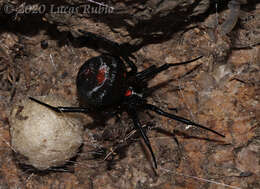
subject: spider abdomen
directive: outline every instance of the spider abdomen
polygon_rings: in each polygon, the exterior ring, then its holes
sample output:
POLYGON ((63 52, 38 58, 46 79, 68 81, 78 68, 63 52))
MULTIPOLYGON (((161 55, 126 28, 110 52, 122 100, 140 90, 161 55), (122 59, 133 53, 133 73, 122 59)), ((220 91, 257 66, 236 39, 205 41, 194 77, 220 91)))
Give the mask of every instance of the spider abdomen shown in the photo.
POLYGON ((86 61, 81 67, 78 73, 76 82, 78 95, 81 101, 86 105, 91 108, 99 109, 100 108, 118 105, 121 102, 127 87, 126 84, 126 77, 127 73, 126 68, 122 60, 118 57, 107 54, 105 54, 92 58, 86 61))

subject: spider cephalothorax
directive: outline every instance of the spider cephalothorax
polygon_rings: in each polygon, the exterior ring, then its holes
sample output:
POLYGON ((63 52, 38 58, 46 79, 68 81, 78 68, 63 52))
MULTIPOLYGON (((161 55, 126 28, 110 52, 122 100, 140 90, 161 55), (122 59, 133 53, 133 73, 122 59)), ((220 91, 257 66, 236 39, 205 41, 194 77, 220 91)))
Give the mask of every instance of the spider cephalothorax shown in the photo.
POLYGON ((133 120, 136 130, 139 130, 153 158, 155 168, 157 168, 156 158, 155 157, 148 138, 140 123, 138 116, 138 111, 143 110, 150 110, 158 114, 181 122, 185 124, 192 125, 205 129, 222 137, 225 136, 213 130, 184 118, 170 113, 168 113, 153 105, 147 103, 144 93, 147 89, 146 85, 147 81, 159 73, 171 67, 190 63, 201 58, 201 56, 188 61, 172 64, 167 64, 157 67, 154 65, 138 73, 136 65, 126 57, 122 55, 123 61, 120 54, 118 56, 107 54, 102 54, 102 55, 92 58, 85 62, 81 67, 78 73, 76 81, 79 99, 84 102, 85 106, 83 107, 54 107, 31 97, 30 99, 57 112, 64 112, 98 113, 103 111, 108 108, 112 108, 127 112, 131 119, 133 120), (127 64, 132 69, 128 72, 124 64, 123 59, 127 64))

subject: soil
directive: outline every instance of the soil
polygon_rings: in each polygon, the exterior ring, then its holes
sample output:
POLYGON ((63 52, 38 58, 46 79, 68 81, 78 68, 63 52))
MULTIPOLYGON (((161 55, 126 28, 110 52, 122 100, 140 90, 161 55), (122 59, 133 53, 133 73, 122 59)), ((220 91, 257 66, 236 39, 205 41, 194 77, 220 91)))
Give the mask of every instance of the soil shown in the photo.
MULTIPOLYGON (((218 30, 229 13, 226 0, 216 14, 215 4, 207 6, 199 11, 186 13, 186 18, 191 18, 186 22, 182 16, 171 15, 186 23, 174 28, 169 22, 169 28, 165 27, 170 19, 163 22, 161 32, 159 22, 170 15, 166 5, 159 7, 163 10, 148 11, 147 4, 154 9, 153 1, 147 1, 146 4, 118 1, 114 7, 131 6, 138 14, 115 27, 115 22, 100 17, 90 18, 77 15, 64 19, 66 14, 53 16, 49 14, 26 15, 26 13, 15 15, 0 14, 1 21, 0 34, 0 176, 0 188, 95 188, 105 189, 124 188, 148 188, 159 189, 176 188, 180 189, 247 188, 260 188, 260 59, 260 20, 260 4, 255 1, 251 4, 242 4, 238 20, 231 32, 224 34, 218 30), (9 119, 11 109, 19 101, 30 96, 49 95, 61 96, 76 106, 78 102, 75 81, 80 66, 87 60, 104 52, 114 53, 109 51, 113 47, 102 48, 103 41, 98 38, 89 37, 84 43, 81 39, 82 34, 78 29, 103 37, 123 45, 124 52, 130 55, 140 71, 153 65, 186 61, 202 55, 202 59, 187 65, 170 68, 153 78, 148 84, 155 89, 147 101, 172 113, 179 115, 217 131, 225 136, 225 139, 204 130, 174 121, 147 111, 140 112, 139 116, 144 127, 148 128, 147 132, 158 163, 158 169, 154 169, 151 157, 138 133, 132 132, 133 124, 126 113, 122 113, 118 118, 112 117, 104 123, 87 115, 86 122, 81 124, 85 129, 84 144, 81 148, 79 154, 65 165, 42 171, 21 164, 10 144, 9 119), (149 29, 151 22, 156 16, 160 19, 149 29), (141 28, 140 24, 146 23, 145 28, 141 28), (127 23, 133 27, 123 27, 127 23), (170 108, 177 108, 177 112, 173 110, 170 108)), ((135 14, 127 11, 118 15, 135 14)))

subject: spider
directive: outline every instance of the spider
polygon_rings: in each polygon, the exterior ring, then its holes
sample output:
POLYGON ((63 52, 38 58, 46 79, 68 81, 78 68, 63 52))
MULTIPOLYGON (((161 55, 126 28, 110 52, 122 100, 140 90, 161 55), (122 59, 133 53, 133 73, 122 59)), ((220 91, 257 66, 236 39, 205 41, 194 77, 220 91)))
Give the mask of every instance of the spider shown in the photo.
MULTIPOLYGON (((161 72, 175 66, 184 65, 195 61, 203 57, 201 56, 188 61, 170 64, 164 64, 158 67, 153 65, 142 71, 138 72, 136 66, 128 57, 123 54, 116 55, 104 53, 99 56, 88 59, 80 68, 76 80, 77 91, 80 102, 83 102, 84 106, 74 107, 55 107, 38 100, 30 96, 29 99, 35 102, 47 107, 56 112, 60 113, 73 112, 102 114, 100 113, 115 110, 118 112, 126 111, 134 123, 135 129, 139 131, 143 139, 151 154, 154 163, 154 167, 157 168, 157 162, 149 140, 139 120, 138 112, 144 110, 149 110, 166 117, 183 123, 188 125, 192 125, 209 131, 224 138, 225 136, 216 131, 182 117, 164 111, 158 107, 148 103, 146 99, 149 95, 147 84, 149 80, 161 72), (125 61, 131 70, 127 71, 124 61, 125 61)), ((79 31, 84 34, 83 39, 86 39, 90 37, 103 40, 120 51, 120 45, 116 43, 90 33, 80 30, 79 31)))

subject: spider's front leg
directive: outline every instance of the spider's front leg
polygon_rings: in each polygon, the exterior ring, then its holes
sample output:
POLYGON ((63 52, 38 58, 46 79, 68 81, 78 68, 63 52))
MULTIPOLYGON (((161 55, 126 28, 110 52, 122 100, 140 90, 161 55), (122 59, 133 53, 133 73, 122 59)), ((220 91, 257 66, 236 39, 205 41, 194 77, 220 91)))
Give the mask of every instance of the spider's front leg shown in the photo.
POLYGON ((144 109, 147 109, 153 111, 158 114, 175 120, 183 123, 188 125, 192 125, 203 129, 206 130, 207 130, 213 133, 222 137, 226 137, 225 136, 216 131, 199 124, 191 121, 185 118, 172 114, 168 113, 153 105, 149 104, 145 104, 144 107, 144 109))
POLYGON ((146 80, 151 78, 163 71, 169 69, 171 67, 182 65, 188 64, 197 60, 203 57, 204 56, 200 56, 194 59, 183 62, 167 64, 165 64, 161 65, 163 66, 157 67, 154 65, 153 65, 145 70, 141 72, 139 72, 136 74, 136 78, 138 78, 140 80, 146 80))

